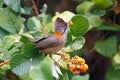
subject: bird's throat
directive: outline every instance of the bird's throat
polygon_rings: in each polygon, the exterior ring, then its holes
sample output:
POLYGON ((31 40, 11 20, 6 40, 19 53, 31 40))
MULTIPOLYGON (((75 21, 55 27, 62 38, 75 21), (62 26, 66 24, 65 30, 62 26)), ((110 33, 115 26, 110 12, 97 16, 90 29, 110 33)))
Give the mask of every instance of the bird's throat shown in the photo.
POLYGON ((62 38, 63 36, 64 35, 60 32, 54 32, 54 35, 58 38, 62 38))

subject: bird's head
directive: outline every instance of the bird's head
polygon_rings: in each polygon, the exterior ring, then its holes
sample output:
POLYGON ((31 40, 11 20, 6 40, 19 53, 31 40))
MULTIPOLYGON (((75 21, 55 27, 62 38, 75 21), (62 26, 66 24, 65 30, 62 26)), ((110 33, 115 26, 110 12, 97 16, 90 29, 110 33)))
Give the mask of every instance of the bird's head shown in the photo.
POLYGON ((55 32, 59 32, 63 34, 67 32, 69 28, 70 22, 66 22, 61 18, 58 17, 55 22, 55 32))

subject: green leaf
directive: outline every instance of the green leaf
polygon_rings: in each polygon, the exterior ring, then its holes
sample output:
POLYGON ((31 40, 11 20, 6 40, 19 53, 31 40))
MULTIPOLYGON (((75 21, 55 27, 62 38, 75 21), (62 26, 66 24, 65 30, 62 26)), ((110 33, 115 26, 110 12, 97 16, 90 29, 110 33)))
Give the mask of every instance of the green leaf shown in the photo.
POLYGON ((97 42, 95 45, 96 50, 102 55, 106 56, 111 58, 116 51, 117 47, 117 40, 116 36, 111 36, 106 39, 102 41, 97 42))
POLYGON ((51 71, 51 67, 47 61, 43 61, 43 63, 42 61, 39 68, 33 68, 30 73, 30 78, 31 76, 32 80, 53 80, 52 72, 51 71))
POLYGON ((17 54, 19 55, 16 55, 11 59, 10 64, 11 68, 14 73, 18 75, 22 75, 26 73, 30 70, 31 65, 31 61, 23 56, 22 54, 17 54))
POLYGON ((42 74, 39 68, 33 68, 29 74, 31 79, 34 80, 40 80, 41 79, 42 80, 46 80, 44 75, 42 74))
POLYGON ((83 76, 81 75, 77 75, 72 78, 72 80, 89 80, 89 75, 88 74, 84 75, 83 76))
POLYGON ((78 13, 82 13, 83 14, 89 12, 92 7, 92 5, 93 7, 95 3, 90 1, 84 1, 84 2, 77 6, 76 11, 78 13))
POLYGON ((85 42, 85 41, 84 37, 79 37, 81 38, 75 38, 72 42, 70 46, 72 50, 78 50, 82 48, 85 42))
POLYGON ((46 13, 47 9, 47 4, 44 4, 41 10, 40 11, 40 12, 45 13, 46 13))
POLYGON ((19 75, 23 75, 29 72, 31 65, 31 64, 30 60, 26 60, 26 61, 14 68, 12 70, 15 74, 19 75))
POLYGON ((96 27, 94 28, 99 27, 103 24, 103 21, 100 17, 100 16, 92 14, 87 14, 87 16, 91 26, 90 25, 89 29, 96 27))
POLYGON ((0 0, 0 8, 1 8, 3 4, 3 0, 0 0))
MULTIPOLYGON (((1 51, 0 58, 0 59, 5 60, 2 58, 6 55, 4 54, 8 52, 9 51, 3 48, 0 48, 0 53, 1 51)), ((9 56, 8 54, 7 56, 9 56)))
POLYGON ((120 55, 118 54, 116 54, 113 58, 116 64, 120 64, 120 55))
POLYGON ((42 53, 37 53, 39 54, 34 54, 36 55, 32 56, 32 67, 41 67, 39 66, 42 61, 44 60, 44 54, 42 53))
POLYGON ((22 54, 18 54, 13 57, 12 58, 10 61, 11 70, 12 69, 13 69, 21 64, 27 60, 27 58, 25 58, 22 54))
MULTIPOLYGON (((1 61, 2 59, 2 58, 4 55, 5 54, 1 52, 0 56, 1 61)), ((0 50, 1 51, 1 48, 0 50)))
POLYGON ((9 34, 8 32, 0 28, 0 37, 1 39, 5 36, 9 34))
POLYGON ((113 2, 114 4, 113 0, 92 0, 94 3, 102 8, 110 8, 108 7, 112 6, 113 2))
POLYGON ((77 15, 73 17, 72 20, 73 24, 71 25, 70 26, 70 30, 73 36, 78 37, 84 35, 88 30, 89 26, 89 22, 87 18, 81 15, 77 15))
POLYGON ((13 57, 13 53, 14 54, 20 50, 15 47, 13 47, 17 39, 20 39, 18 37, 20 36, 17 37, 13 35, 10 36, 5 36, 1 42, 1 45, 0 52, 4 54, 5 55, 1 58, 4 60, 9 59, 12 55, 13 57))
POLYGON ((65 47, 69 46, 69 45, 72 41, 72 34, 69 32, 68 31, 67 40, 65 46, 65 47))
MULTIPOLYGON (((62 80, 69 80, 72 78, 69 79, 69 74, 67 72, 63 74, 62 80)), ((70 76, 71 76, 71 75, 70 74, 70 76)))
POLYGON ((23 50, 23 55, 26 57, 30 57, 36 54, 39 54, 39 50, 38 50, 34 48, 34 43, 30 42, 29 42, 25 44, 25 47, 24 45, 22 52, 23 50))
POLYGON ((120 54, 118 53, 116 53, 113 58, 112 63, 112 64, 115 68, 116 69, 120 69, 120 54))
POLYGON ((30 31, 36 30, 41 31, 41 28, 42 26, 39 19, 36 17, 32 17, 30 18, 29 18, 27 22, 27 26, 30 31))
POLYGON ((107 10, 103 9, 100 8, 99 10, 98 8, 96 9, 92 12, 94 14, 102 17, 103 16, 106 14, 107 10))
POLYGON ((14 54, 15 56, 15 52, 16 53, 20 50, 15 47, 14 47, 8 51, 5 53, 4 52, 4 57, 3 55, 2 60, 5 60, 10 59, 14 54))
POLYGON ((105 78, 106 76, 106 80, 119 80, 120 78, 119 73, 120 75, 120 69, 116 69, 112 66, 111 68, 110 66, 107 72, 105 78))
POLYGON ((15 53, 19 51, 20 50, 15 47, 13 47, 13 48, 9 50, 7 54, 13 55, 15 53))
POLYGON ((61 75, 63 75, 60 69, 60 67, 59 67, 56 65, 54 66, 58 74, 59 73, 61 75))
POLYGON ((0 80, 3 80, 4 77, 0 75, 0 80))
POLYGON ((21 0, 4 0, 5 4, 10 7, 10 8, 16 12, 21 12, 20 1, 21 0))
POLYGON ((52 19, 51 15, 40 14, 38 17, 39 20, 41 20, 42 27, 44 27, 46 24, 51 22, 52 20, 52 19))
POLYGON ((64 71, 62 68, 63 73, 64 72, 61 80, 72 80, 73 75, 74 76, 73 72, 72 72, 68 70, 64 71))
POLYGON ((31 42, 30 39, 31 38, 33 37, 31 35, 27 33, 25 33, 21 34, 21 36, 20 41, 24 43, 25 44, 29 42, 31 42))
POLYGON ((15 42, 15 46, 16 48, 20 48, 23 47, 24 43, 23 45, 23 42, 15 42))
POLYGON ((53 73, 51 71, 51 67, 47 61, 44 61, 42 62, 40 67, 41 71, 46 78, 46 80, 53 80, 53 77, 51 73, 53 73))
POLYGON ((20 80, 32 80, 29 75, 29 73, 19 76, 20 78, 20 80))
POLYGON ((25 14, 30 15, 32 10, 32 8, 30 7, 26 7, 22 8, 22 13, 25 14))
POLYGON ((59 75, 56 70, 54 66, 53 65, 51 69, 52 71, 52 75, 56 78, 58 79, 59 77, 59 75))
POLYGON ((10 9, 8 8, 0 8, 0 28, 1 28, 6 31, 10 33, 15 33, 13 34, 20 33, 23 27, 23 25, 24 19, 19 16, 21 15, 17 14, 10 9))
POLYGON ((59 74, 62 75, 63 75, 60 69, 57 65, 53 65, 55 66, 52 66, 51 71, 52 69, 52 75, 56 78, 58 79, 59 78, 59 74))
POLYGON ((5 36, 2 41, 3 48, 8 49, 9 49, 14 45, 15 41, 15 37, 11 36, 5 36))
POLYGON ((119 26, 107 24, 104 24, 97 28, 99 30, 103 30, 116 31, 120 31, 120 27, 119 26))

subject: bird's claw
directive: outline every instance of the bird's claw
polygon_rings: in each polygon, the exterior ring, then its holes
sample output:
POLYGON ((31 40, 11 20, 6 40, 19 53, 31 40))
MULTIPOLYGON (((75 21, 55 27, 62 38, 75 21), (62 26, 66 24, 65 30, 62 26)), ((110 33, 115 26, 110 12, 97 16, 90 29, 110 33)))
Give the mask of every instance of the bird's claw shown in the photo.
POLYGON ((54 64, 59 67, 60 67, 60 64, 59 63, 55 61, 54 64))

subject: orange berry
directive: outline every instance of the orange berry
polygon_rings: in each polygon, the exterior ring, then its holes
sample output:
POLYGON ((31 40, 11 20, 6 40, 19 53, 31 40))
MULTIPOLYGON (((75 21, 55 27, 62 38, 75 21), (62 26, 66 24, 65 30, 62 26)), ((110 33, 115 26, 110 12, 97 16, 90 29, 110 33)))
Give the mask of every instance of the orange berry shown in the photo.
POLYGON ((70 61, 69 60, 68 65, 71 65, 73 63, 70 61))
POLYGON ((74 57, 75 59, 79 58, 79 56, 75 55, 74 57))
POLYGON ((85 63, 85 60, 83 58, 79 58, 76 60, 80 63, 85 63))
POLYGON ((72 71, 74 71, 76 69, 75 65, 69 65, 69 69, 72 71))
POLYGON ((80 65, 76 65, 76 68, 79 69, 80 69, 80 65))
POLYGON ((69 70, 76 74, 80 74, 82 72, 86 72, 88 70, 88 66, 89 65, 85 64, 85 60, 82 58, 76 55, 77 56, 72 57, 72 59, 68 60, 67 64, 68 63, 69 70))
POLYGON ((83 68, 81 70, 82 72, 86 72, 88 69, 88 65, 86 64, 84 64, 83 68))

